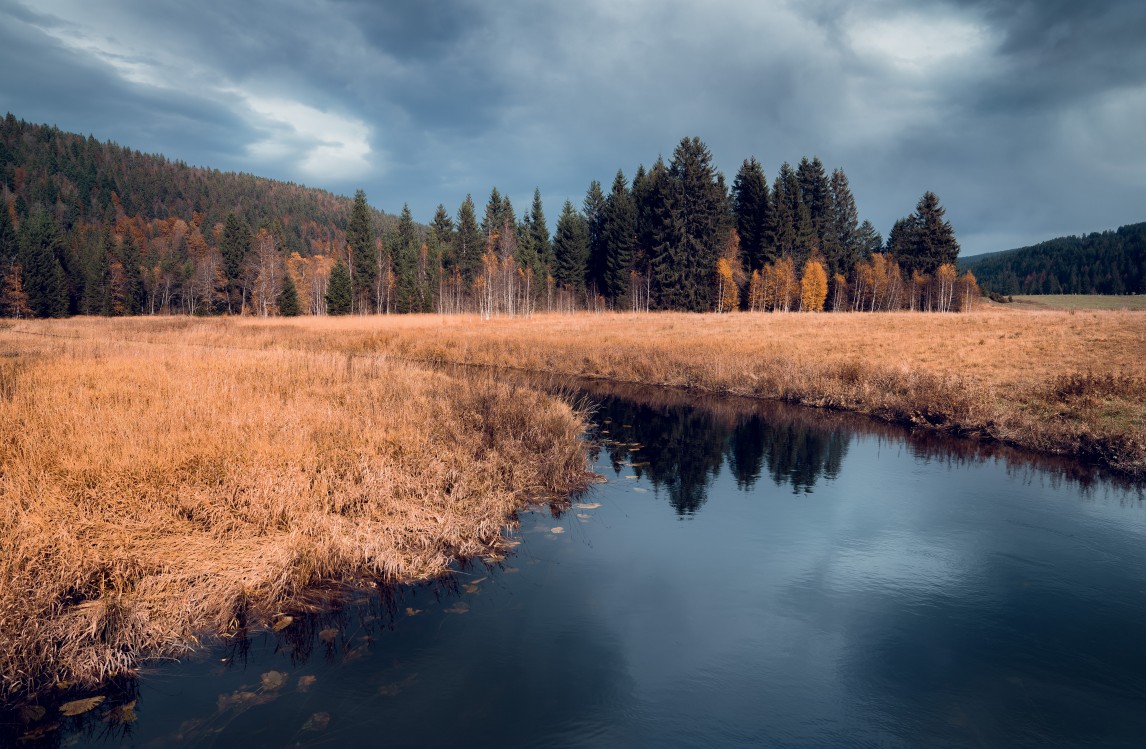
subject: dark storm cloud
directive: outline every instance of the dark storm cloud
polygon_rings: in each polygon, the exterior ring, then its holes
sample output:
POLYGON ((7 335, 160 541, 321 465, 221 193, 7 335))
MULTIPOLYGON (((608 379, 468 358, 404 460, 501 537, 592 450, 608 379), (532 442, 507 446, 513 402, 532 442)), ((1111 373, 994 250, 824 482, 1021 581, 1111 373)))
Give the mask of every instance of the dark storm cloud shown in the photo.
POLYGON ((955 0, 918 5, 897 0, 695 4, 678 1, 621 3, 605 0, 546 5, 522 0, 376 3, 360 0, 230 3, 155 2, 133 7, 113 2, 90 8, 77 0, 30 3, 1 0, 0 104, 21 116, 224 169, 245 169, 347 192, 362 185, 374 203, 394 212, 408 200, 417 218, 427 221, 437 201, 454 211, 468 191, 481 203, 495 184, 523 211, 535 185, 541 187, 552 222, 566 196, 579 203, 590 180, 610 181, 618 166, 630 177, 637 164, 668 156, 683 135, 704 138, 730 182, 742 158, 756 154, 772 178, 781 162, 815 154, 848 172, 862 212, 884 233, 927 188, 939 193, 967 251, 982 251, 1145 219, 1146 141, 1133 124, 1146 116, 1146 5, 1128 0, 1092 3, 955 0))

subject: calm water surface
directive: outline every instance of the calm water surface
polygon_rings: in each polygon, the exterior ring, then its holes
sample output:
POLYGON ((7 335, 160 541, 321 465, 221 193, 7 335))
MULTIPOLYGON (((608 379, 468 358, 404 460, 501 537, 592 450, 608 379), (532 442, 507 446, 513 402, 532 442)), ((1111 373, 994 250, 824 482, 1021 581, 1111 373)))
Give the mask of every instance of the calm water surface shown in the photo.
POLYGON ((356 603, 187 662, 156 667, 95 712, 64 726, 47 741, 78 745, 153 747, 418 746, 1017 746, 1146 746, 1146 506, 1140 490, 1113 484, 1076 466, 1042 465, 830 415, 732 402, 673 404, 666 395, 598 396, 596 467, 608 479, 562 514, 540 511, 522 515, 517 553, 493 568, 478 562, 443 584, 359 597, 356 603), (136 722, 116 727, 106 717, 111 705, 135 698, 136 722))

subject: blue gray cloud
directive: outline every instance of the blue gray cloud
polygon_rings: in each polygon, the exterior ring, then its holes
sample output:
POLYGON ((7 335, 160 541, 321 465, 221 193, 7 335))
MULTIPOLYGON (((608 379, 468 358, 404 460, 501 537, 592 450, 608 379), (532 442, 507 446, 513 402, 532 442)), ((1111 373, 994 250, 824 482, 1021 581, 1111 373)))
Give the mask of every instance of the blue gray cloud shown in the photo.
POLYGON ((349 193, 362 186, 376 206, 395 213, 407 200, 418 219, 427 221, 438 201, 454 211, 467 192, 481 202, 495 184, 523 210, 537 185, 553 215, 567 196, 578 203, 589 183, 669 154, 682 135, 704 138, 730 180, 743 157, 755 155, 773 177, 780 162, 814 154, 848 172, 863 215, 885 232, 928 188, 940 194, 967 253, 1001 249, 1061 234, 1090 231, 1146 219, 1146 44, 1146 6, 1134 0, 1089 3, 950 0, 920 4, 898 0, 687 3, 679 0, 620 3, 602 0, 546 5, 518 0, 497 3, 340 0, 232 3, 0 0, 0 110, 197 164, 257 173, 349 193))

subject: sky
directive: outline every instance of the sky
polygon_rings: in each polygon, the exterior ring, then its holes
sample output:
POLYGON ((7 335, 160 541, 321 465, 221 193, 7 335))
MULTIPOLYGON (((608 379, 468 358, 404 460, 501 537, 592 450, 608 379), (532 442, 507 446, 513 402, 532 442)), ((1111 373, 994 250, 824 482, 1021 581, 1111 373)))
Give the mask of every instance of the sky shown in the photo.
POLYGON ((440 202, 454 215, 468 192, 481 209, 494 185, 523 213, 539 187, 551 230, 566 198, 579 206, 593 178, 608 186, 619 168, 630 178, 638 165, 667 159, 683 137, 700 136, 730 184, 744 158, 757 157, 771 182, 783 162, 813 156, 847 173, 861 213, 883 234, 929 190, 937 193, 967 256, 1146 220, 1146 3, 1141 0, 812 0, 804 2, 773 0, 566 0, 558 4, 524 0, 308 0, 262 1, 0 0, 0 111, 194 164, 288 180, 349 195, 361 187, 374 207, 396 214, 408 202, 416 221, 428 222, 440 202))

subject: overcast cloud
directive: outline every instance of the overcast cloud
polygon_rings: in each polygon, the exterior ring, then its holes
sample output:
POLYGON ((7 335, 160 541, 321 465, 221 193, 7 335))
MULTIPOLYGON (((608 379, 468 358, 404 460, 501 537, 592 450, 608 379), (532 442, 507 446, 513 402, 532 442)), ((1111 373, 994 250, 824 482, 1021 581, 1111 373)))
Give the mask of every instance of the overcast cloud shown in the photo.
POLYGON ((781 162, 812 154, 848 173, 861 213, 883 233, 929 189, 939 194, 967 255, 1146 220, 1146 3, 1136 0, 1079 3, 1068 0, 909 2, 902 0, 767 2, 752 0, 712 2, 586 0, 545 6, 536 2, 308 0, 285 2, 88 2, 84 0, 0 0, 0 111, 200 165, 250 172, 348 193, 361 186, 374 206, 395 213, 408 201, 417 220, 428 221, 439 201, 454 213, 467 192, 482 206, 494 184, 523 212, 538 185, 552 225, 566 196, 579 204, 589 183, 670 155, 682 136, 697 135, 708 144, 730 183, 742 159, 755 154, 772 180, 781 162))

